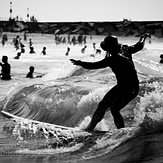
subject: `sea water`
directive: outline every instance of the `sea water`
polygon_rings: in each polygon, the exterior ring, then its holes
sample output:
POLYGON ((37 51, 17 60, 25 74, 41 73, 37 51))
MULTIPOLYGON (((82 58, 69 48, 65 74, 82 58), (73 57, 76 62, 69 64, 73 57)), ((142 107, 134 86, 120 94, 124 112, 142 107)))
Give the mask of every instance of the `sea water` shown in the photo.
MULTIPOLYGON (((96 54, 93 48, 93 43, 96 43, 96 48, 100 48, 100 43, 105 36, 87 36, 87 47, 85 53, 80 53, 84 45, 55 44, 54 35, 44 34, 27 34, 27 41, 23 41, 23 33, 7 33, 9 39, 5 46, 0 46, 0 57, 7 54, 11 68, 12 81, 0 81, 0 90, 1 110, 5 109, 15 115, 25 118, 24 122, 18 119, 12 120, 0 116, 0 162, 40 162, 46 163, 55 162, 145 162, 161 162, 163 158, 162 153, 163 144, 161 139, 163 125, 162 121, 163 117, 163 91, 162 87, 163 65, 159 63, 159 57, 163 52, 163 40, 152 36, 152 43, 147 39, 143 50, 133 55, 133 58, 140 82, 140 88, 139 95, 133 100, 121 111, 124 118, 126 128, 117 130, 114 124, 112 117, 108 109, 103 120, 96 126, 96 130, 109 131, 104 134, 95 134, 91 135, 87 133, 75 131, 58 129, 41 124, 33 124, 27 119, 37 120, 37 121, 60 125, 77 129, 83 129, 87 126, 96 107, 107 91, 111 89, 116 83, 115 76, 109 68, 94 70, 87 70, 72 64, 69 59, 78 59, 93 62, 103 59, 106 53, 96 54), (25 46, 25 53, 21 55, 19 60, 14 59, 17 53, 12 43, 13 38, 19 35, 22 41, 25 46), (30 66, 34 66, 35 70, 34 74, 35 76, 44 74, 42 78, 27 79, 26 76, 30 66), (36 54, 29 54, 29 48, 28 39, 32 39, 36 54), (47 48, 47 55, 40 54, 44 46, 47 48), (66 56, 67 47, 70 47, 70 54, 66 56)), ((140 39, 136 37, 118 37, 120 43, 131 45, 135 44, 140 39)))

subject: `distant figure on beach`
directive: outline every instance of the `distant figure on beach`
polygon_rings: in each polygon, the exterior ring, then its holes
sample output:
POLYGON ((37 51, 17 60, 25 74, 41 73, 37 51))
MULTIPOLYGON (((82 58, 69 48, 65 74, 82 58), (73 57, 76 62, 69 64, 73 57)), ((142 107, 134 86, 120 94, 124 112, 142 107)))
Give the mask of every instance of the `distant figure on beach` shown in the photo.
POLYGON ((160 62, 162 65, 163 61, 163 54, 161 54, 160 57, 160 62))
POLYGON ((95 52, 96 48, 96 43, 93 43, 93 49, 95 52))
POLYGON ((3 34, 2 37, 2 44, 4 47, 5 44, 8 40, 7 34, 3 34))
POLYGON ((25 30, 24 35, 24 41, 28 40, 27 39, 27 35, 25 30))
MULTIPOLYGON (((34 72, 34 69, 36 69, 32 66, 29 67, 29 72, 27 73, 26 78, 34 78, 34 74, 33 76, 34 72)), ((42 77, 44 74, 36 76, 36 78, 42 77)))
POLYGON ((84 42, 85 45, 87 43, 86 39, 87 41, 87 36, 84 36, 83 40, 84 42))
POLYGON ((103 118, 107 110, 111 110, 110 111, 113 117, 115 125, 117 129, 124 128, 125 126, 124 122, 123 117, 120 112, 126 105, 138 95, 139 89, 139 81, 132 57, 132 53, 133 54, 143 49, 147 37, 151 38, 150 34, 145 33, 147 34, 142 35, 137 43, 133 45, 127 46, 129 45, 124 45, 119 43, 117 37, 112 35, 107 36, 100 44, 101 48, 106 52, 106 54, 105 58, 99 61, 93 62, 84 62, 80 60, 78 60, 70 59, 73 64, 76 65, 84 67, 82 68, 91 69, 97 69, 109 67, 111 68, 115 75, 117 80, 117 84, 113 87, 105 94, 103 98, 99 103, 93 115, 90 123, 85 130, 88 131, 92 131, 96 127, 97 123, 101 121, 103 118))
POLYGON ((33 44, 32 39, 29 39, 29 47, 32 47, 33 44))
POLYGON ((93 48, 96 54, 101 54, 101 49, 97 49, 96 47, 96 43, 93 43, 93 48))
POLYGON ((67 37, 68 43, 69 44, 71 44, 70 35, 69 33, 67 37))
POLYGON ((65 54, 67 57, 69 55, 70 49, 71 48, 67 47, 67 52, 65 54))
POLYGON ((24 44, 21 43, 20 45, 21 49, 21 53, 25 53, 25 49, 24 46, 25 48, 24 44))
POLYGON ((84 36, 80 35, 78 37, 78 41, 79 45, 82 45, 83 37, 84 36))
POLYGON ((19 36, 16 36, 16 38, 14 44, 16 50, 20 49, 19 48, 19 39, 20 41, 19 36))
POLYGON ((43 49, 41 53, 41 54, 46 55, 46 47, 43 47, 43 49))
POLYGON ((35 47, 30 47, 30 52, 28 53, 33 54, 35 53, 34 48, 35 47))
POLYGON ((11 78, 10 74, 11 68, 10 64, 8 62, 8 57, 6 56, 2 56, 2 61, 3 63, 0 62, 0 66, 2 67, 1 74, 0 75, 2 80, 10 80, 11 78))
POLYGON ((75 46, 77 44, 77 40, 75 36, 73 36, 71 40, 72 44, 75 46))
POLYGON ((18 51, 17 56, 14 57, 14 59, 19 59, 21 55, 21 52, 19 52, 18 51))
POLYGON ((24 50, 25 46, 21 41, 21 39, 20 37, 19 41, 21 52, 21 53, 25 53, 25 48, 24 50))
POLYGON ((16 39, 12 41, 14 41, 14 46, 17 51, 19 48, 19 42, 20 40, 19 35, 15 38, 16 39))
POLYGON ((1 27, 0 29, 0 37, 1 37, 3 33, 3 29, 1 27))
POLYGON ((85 50, 87 47, 85 44, 84 48, 81 49, 81 53, 85 53, 85 50))
POLYGON ((96 54, 101 54, 101 50, 100 49, 96 49, 96 54))

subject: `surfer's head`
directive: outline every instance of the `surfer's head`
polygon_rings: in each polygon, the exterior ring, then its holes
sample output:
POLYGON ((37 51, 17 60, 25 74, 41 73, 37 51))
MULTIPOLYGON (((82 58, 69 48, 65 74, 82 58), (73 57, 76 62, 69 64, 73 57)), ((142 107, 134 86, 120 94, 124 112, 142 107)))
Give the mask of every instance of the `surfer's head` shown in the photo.
POLYGON ((101 42, 100 45, 103 50, 111 53, 115 51, 119 45, 117 37, 113 35, 111 35, 107 36, 104 40, 104 41, 101 42))

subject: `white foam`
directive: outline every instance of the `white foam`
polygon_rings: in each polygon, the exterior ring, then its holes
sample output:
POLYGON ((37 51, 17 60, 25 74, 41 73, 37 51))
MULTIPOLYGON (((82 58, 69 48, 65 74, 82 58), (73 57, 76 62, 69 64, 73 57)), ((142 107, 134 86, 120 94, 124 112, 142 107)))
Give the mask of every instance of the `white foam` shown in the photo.
MULTIPOLYGON (((107 125, 104 119, 103 119, 96 125, 95 130, 102 131, 108 131, 109 130, 109 126, 107 125)), ((82 130, 86 129, 86 128, 89 124, 91 120, 91 118, 92 117, 89 116, 85 117, 83 121, 80 123, 78 128, 82 130)))

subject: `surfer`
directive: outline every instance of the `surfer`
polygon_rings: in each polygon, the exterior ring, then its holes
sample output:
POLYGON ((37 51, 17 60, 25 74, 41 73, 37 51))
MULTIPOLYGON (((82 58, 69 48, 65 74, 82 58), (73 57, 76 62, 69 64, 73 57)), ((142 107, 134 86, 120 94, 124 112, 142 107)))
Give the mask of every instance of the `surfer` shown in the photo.
POLYGON ((10 80, 11 78, 10 74, 11 68, 10 64, 8 62, 8 57, 6 56, 2 56, 2 61, 3 63, 0 62, 0 66, 2 67, 1 74, 0 75, 2 80, 10 80))
POLYGON ((146 37, 152 38, 151 37, 147 32, 146 34, 142 35, 137 43, 131 46, 125 45, 118 43, 118 40, 116 36, 110 35, 105 38, 100 44, 101 48, 105 51, 106 51, 106 55, 104 59, 96 62, 85 62, 78 60, 70 59, 73 64, 76 65, 82 66, 83 68, 90 69, 97 69, 101 68, 110 67, 115 74, 117 80, 117 84, 109 91, 106 94, 102 100, 100 101, 96 110, 94 113, 90 123, 86 129, 86 131, 91 131, 94 129, 98 122, 100 122, 103 118, 107 109, 110 108, 110 110, 114 119, 115 124, 118 129, 123 128, 125 127, 123 118, 120 112, 120 110, 126 106, 129 102, 137 96, 139 89, 139 82, 137 74, 132 58, 132 54, 133 54, 143 49, 145 42, 146 37))

